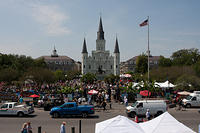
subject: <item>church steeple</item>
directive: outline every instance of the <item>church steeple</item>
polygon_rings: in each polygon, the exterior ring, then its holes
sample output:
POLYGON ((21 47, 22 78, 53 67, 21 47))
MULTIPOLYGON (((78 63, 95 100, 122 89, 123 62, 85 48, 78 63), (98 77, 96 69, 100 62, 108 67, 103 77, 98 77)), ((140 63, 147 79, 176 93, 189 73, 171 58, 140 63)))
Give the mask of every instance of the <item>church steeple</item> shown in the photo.
POLYGON ((121 53, 119 51, 118 40, 116 36, 116 41, 115 46, 114 53, 121 53))
POLYGON ((100 16, 99 28, 97 34, 97 39, 100 40, 104 40, 104 33, 103 29, 102 20, 100 16))
POLYGON ((57 50, 56 51, 55 46, 54 44, 54 49, 52 54, 51 57, 58 57, 57 50))
POLYGON ((82 53, 88 53, 87 50, 85 38, 84 39, 83 46, 82 53))

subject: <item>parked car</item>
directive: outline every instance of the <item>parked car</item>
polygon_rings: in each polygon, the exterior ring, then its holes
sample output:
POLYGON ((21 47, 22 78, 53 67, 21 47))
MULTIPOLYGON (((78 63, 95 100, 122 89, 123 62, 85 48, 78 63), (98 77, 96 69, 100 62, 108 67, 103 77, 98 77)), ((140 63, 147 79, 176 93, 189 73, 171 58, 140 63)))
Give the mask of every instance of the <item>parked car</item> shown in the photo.
POLYGON ((126 112, 129 117, 135 117, 135 115, 140 116, 145 116, 147 109, 149 109, 151 117, 152 116, 157 116, 163 113, 167 110, 167 106, 165 101, 163 100, 144 100, 140 101, 137 101, 131 106, 126 107, 126 112))
POLYGON ((188 108, 193 107, 200 107, 200 94, 196 92, 200 92, 198 91, 194 91, 194 93, 192 93, 186 98, 182 100, 183 107, 184 106, 188 108))
POLYGON ((94 106, 90 105, 77 105, 76 102, 67 102, 60 106, 52 108, 50 112, 50 115, 54 118, 55 118, 67 115, 79 115, 83 117, 84 118, 86 118, 88 115, 93 114, 95 113, 94 108, 94 106))
POLYGON ((0 106, 0 115, 16 115, 20 117, 22 117, 22 116, 34 113, 34 108, 32 106, 28 106, 24 104, 19 104, 16 102, 7 102, 9 103, 5 103, 0 106))

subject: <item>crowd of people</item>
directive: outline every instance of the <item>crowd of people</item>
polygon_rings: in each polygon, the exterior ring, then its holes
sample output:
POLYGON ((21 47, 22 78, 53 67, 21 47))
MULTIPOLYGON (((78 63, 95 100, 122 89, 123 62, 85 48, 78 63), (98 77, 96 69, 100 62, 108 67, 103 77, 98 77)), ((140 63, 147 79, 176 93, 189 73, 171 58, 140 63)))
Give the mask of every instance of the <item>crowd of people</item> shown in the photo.
MULTIPOLYGON (((63 82, 59 82, 52 84, 42 84, 42 85, 34 83, 28 83, 21 85, 7 85, 2 82, 0 84, 0 96, 1 102, 4 101, 17 101, 21 103, 22 103, 24 98, 28 97, 33 94, 36 94, 40 97, 35 99, 43 104, 46 101, 50 101, 56 98, 58 99, 62 99, 61 103, 62 102, 74 101, 80 104, 84 102, 95 105, 97 107, 103 107, 105 110, 105 106, 109 103, 111 109, 111 98, 122 103, 125 99, 125 103, 127 106, 128 100, 127 94, 122 94, 121 91, 120 87, 126 87, 129 82, 127 81, 129 80, 124 80, 116 81, 116 82, 112 84, 106 83, 103 81, 97 81, 91 84, 92 83, 83 83, 78 79, 73 79, 75 80, 71 80, 63 82), (70 94, 68 94, 64 92, 63 94, 62 90, 67 87, 73 88, 73 90, 70 94), (89 95, 88 92, 91 90, 95 90, 99 93, 89 95), (4 99, 4 97, 9 98, 11 99, 4 99)), ((34 104, 39 104, 35 102, 34 102, 34 104)))
MULTIPOLYGON (((0 92, 1 92, 0 96, 5 94, 1 94, 3 93, 9 93, 6 95, 12 95, 11 99, 9 100, 15 101, 15 100, 21 103, 25 102, 24 101, 23 98, 28 97, 33 94, 36 94, 40 97, 36 98, 37 102, 38 103, 33 103, 41 106, 44 106, 45 102, 50 101, 56 105, 71 101, 77 102, 77 104, 89 104, 94 105, 96 109, 101 109, 101 107, 104 111, 107 109, 112 108, 112 102, 116 102, 126 105, 124 106, 128 106, 129 96, 127 92, 126 91, 122 91, 122 88, 127 88, 131 82, 132 81, 130 81, 126 79, 121 79, 112 84, 111 83, 107 83, 103 81, 97 81, 93 83, 84 83, 79 80, 81 79, 76 79, 67 81, 63 82, 60 82, 62 81, 52 84, 42 84, 40 85, 35 83, 23 84, 22 86, 12 85, 7 85, 2 82, 0 84, 0 92), (73 88, 73 90, 70 94, 68 93, 64 93, 60 90, 67 88, 66 87, 73 88), (92 94, 87 93, 91 90, 95 90, 96 93, 92 94), (58 98, 58 101, 54 101, 57 100, 58 98)), ((30 122, 28 122, 23 124, 21 132, 24 133, 32 133, 32 130, 30 122)), ((60 128, 60 133, 65 133, 65 127, 66 123, 64 122, 63 122, 60 128)), ((151 115, 148 109, 146 112, 146 120, 150 120, 151 116, 151 115)), ((137 115, 135 118, 137 122, 137 115)))

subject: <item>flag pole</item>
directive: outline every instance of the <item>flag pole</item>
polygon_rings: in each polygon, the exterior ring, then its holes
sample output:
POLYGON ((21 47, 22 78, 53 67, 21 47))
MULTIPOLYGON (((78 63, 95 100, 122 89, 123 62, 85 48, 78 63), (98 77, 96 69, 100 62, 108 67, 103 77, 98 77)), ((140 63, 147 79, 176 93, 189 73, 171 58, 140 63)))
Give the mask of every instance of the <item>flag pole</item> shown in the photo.
POLYGON ((149 58, 150 54, 149 47, 149 15, 148 17, 148 83, 149 81, 149 67, 150 69, 149 62, 149 58))
POLYGON ((147 22, 148 26, 148 99, 149 97, 149 66, 150 68, 149 63, 149 57, 150 53, 149 48, 149 15, 148 18, 148 24, 147 22))

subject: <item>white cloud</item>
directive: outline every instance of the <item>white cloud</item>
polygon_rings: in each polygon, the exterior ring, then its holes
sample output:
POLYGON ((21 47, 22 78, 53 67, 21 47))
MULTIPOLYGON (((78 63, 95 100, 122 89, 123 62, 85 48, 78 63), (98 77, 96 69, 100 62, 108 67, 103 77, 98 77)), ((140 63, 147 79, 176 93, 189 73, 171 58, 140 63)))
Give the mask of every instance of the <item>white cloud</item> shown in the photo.
POLYGON ((33 11, 32 13, 33 17, 36 21, 44 26, 44 28, 45 32, 49 35, 57 36, 58 35, 69 34, 70 32, 70 30, 63 24, 69 20, 69 16, 68 16, 60 11, 58 6, 52 5, 47 5, 35 4, 33 5, 32 6, 33 11))

